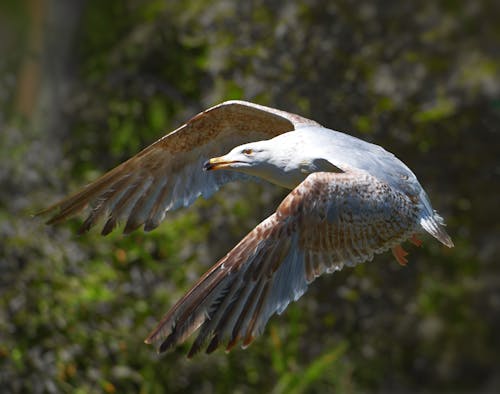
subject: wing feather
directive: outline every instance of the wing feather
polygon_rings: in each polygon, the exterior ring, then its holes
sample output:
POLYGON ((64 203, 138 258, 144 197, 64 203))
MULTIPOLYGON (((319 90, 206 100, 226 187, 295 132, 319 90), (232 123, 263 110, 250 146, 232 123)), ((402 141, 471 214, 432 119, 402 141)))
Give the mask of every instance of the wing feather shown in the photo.
POLYGON ((131 232, 138 228, 147 221, 149 215, 153 209, 153 206, 161 191, 165 184, 165 179, 156 180, 152 179, 149 187, 142 193, 129 214, 125 227, 124 232, 126 234, 131 232))
POLYGON ((106 220, 102 233, 110 233, 120 220, 126 221, 125 232, 129 232, 145 224, 145 230, 151 230, 159 225, 167 211, 190 205, 201 195, 207 197, 213 194, 222 185, 235 179, 250 178, 235 172, 202 172, 202 165, 205 160, 225 153, 235 146, 254 141, 271 138, 305 125, 318 125, 313 121, 290 113, 243 101, 228 101, 200 113, 176 130, 166 135, 125 162, 110 171, 80 191, 58 202, 39 213, 51 215, 47 223, 56 224, 79 214, 89 206, 91 211, 80 232, 88 230, 102 219, 106 220), (125 194, 120 193, 127 189, 125 194))
POLYGON ((181 343, 198 329, 198 334, 189 352, 189 358, 198 352, 208 343, 206 351, 211 352, 224 343, 228 351, 239 343, 246 347, 262 332, 269 318, 274 314, 283 312, 289 303, 298 299, 315 278, 326 272, 330 273, 340 269, 345 265, 354 265, 372 259, 373 254, 386 250, 408 238, 417 230, 419 210, 406 195, 362 171, 353 171, 342 173, 315 173, 310 175, 282 201, 276 212, 260 224, 204 275, 182 299, 172 308, 148 337, 146 343, 161 343, 159 350, 163 351, 181 343), (398 226, 390 224, 398 221, 398 226))

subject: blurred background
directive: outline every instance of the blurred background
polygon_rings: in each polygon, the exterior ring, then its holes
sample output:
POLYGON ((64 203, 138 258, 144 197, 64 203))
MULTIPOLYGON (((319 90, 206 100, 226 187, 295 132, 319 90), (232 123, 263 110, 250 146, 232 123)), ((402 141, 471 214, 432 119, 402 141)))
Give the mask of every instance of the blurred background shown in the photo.
POLYGON ((105 1, 93 0, 0 0, 0 385, 2 392, 141 393, 186 392, 208 393, 443 392, 500 393, 500 217, 499 210, 500 166, 500 3, 496 1, 436 1, 302 0, 272 1, 188 0, 178 1, 142 0, 105 1), (302 299, 271 320, 262 336, 247 349, 186 359, 187 345, 160 357, 142 340, 194 280, 276 207, 287 191, 265 185, 229 185, 211 199, 170 215, 160 228, 146 235, 139 230, 126 237, 117 232, 103 238, 95 231, 77 237, 78 219, 52 229, 31 214, 86 184, 202 110, 227 99, 244 99, 301 114, 327 126, 384 146, 412 167, 429 194, 434 206, 446 219, 456 247, 448 250, 427 236, 422 249, 408 245, 410 264, 401 268, 389 253, 376 257, 373 262, 318 279, 302 299))

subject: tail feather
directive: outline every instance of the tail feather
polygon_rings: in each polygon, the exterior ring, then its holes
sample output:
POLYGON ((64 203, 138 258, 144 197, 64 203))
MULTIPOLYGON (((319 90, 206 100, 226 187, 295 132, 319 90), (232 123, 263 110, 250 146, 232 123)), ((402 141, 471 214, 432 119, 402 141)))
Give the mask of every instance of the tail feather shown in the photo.
POLYGON ((444 228, 446 226, 442 217, 435 211, 434 211, 432 216, 428 216, 421 218, 420 223, 423 229, 425 230, 447 247, 451 248, 454 247, 454 244, 450 236, 449 236, 444 228))

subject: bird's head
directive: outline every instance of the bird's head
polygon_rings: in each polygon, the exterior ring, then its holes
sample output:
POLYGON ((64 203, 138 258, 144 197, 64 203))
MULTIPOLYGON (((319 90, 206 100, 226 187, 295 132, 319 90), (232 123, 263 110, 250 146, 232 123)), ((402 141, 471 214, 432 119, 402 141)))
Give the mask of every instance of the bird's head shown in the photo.
POLYGON ((224 169, 237 171, 247 173, 252 175, 261 176, 261 172, 266 172, 266 168, 270 160, 270 152, 265 145, 265 141, 256 142, 245 144, 234 148, 227 154, 223 156, 212 158, 204 163, 204 169, 210 171, 224 169))
POLYGON ((204 170, 210 171, 223 169, 237 171, 264 179, 270 182, 290 189, 294 188, 306 178, 310 173, 319 171, 328 172, 343 172, 340 169, 328 161, 320 157, 311 157, 303 147, 297 143, 290 143, 290 140, 279 140, 275 139, 250 143, 239 146, 233 149, 227 154, 220 157, 212 158, 204 163, 204 170))
POLYGON ((263 140, 242 145, 236 147, 224 156, 213 158, 204 163, 204 169, 207 171, 220 170, 220 169, 236 171, 257 177, 278 185, 291 189, 295 187, 304 178, 297 175, 294 166, 293 154, 284 146, 277 145, 272 143, 273 140, 263 140))
POLYGON ((204 163, 204 170, 209 171, 224 169, 236 171, 261 178, 278 185, 291 189, 298 185, 305 177, 307 174, 302 167, 301 152, 294 147, 286 144, 274 144, 272 139, 245 144, 237 147, 224 156, 213 158, 204 163))

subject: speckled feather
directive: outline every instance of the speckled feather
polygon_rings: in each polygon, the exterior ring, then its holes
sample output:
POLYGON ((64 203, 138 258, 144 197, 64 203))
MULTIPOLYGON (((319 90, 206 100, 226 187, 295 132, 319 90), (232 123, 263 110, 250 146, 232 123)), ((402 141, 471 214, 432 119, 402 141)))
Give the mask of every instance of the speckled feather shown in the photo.
MULTIPOLYGON (((203 112, 75 194, 53 205, 40 213, 52 215, 47 223, 56 224, 91 208, 80 230, 85 232, 104 219, 103 234, 111 232, 120 221, 127 221, 123 232, 127 233, 143 225, 146 231, 157 227, 167 212, 190 204, 199 196, 208 197, 227 181, 252 178, 246 174, 230 171, 203 171, 203 162, 242 144, 259 140, 269 140, 272 156, 269 161, 284 171, 278 173, 287 177, 291 169, 300 173, 299 181, 290 183, 293 189, 272 215, 261 223, 205 274, 198 281, 181 300, 177 302, 147 338, 145 343, 159 343, 160 352, 182 343, 199 328, 199 332, 192 346, 189 357, 205 347, 210 353, 222 344, 229 350, 239 343, 244 347, 262 332, 272 314, 283 312, 289 303, 298 299, 316 277, 373 259, 374 255, 391 249, 399 263, 407 263, 399 243, 409 239, 418 244, 415 234, 428 232, 446 246, 453 247, 453 242, 444 229, 444 221, 433 209, 424 190, 411 170, 391 153, 378 146, 321 126, 315 122, 290 113, 241 101, 229 101, 203 112)), ((274 183, 285 185, 279 178, 274 183)))
POLYGON ((268 139, 303 126, 319 126, 316 122, 293 114, 256 104, 239 101, 228 101, 207 110, 195 116, 185 124, 154 143, 78 192, 58 202, 39 213, 41 215, 52 215, 47 224, 55 224, 88 210, 88 215, 79 232, 86 232, 102 220, 106 221, 102 230, 103 236, 112 231, 120 221, 126 221, 123 233, 128 233, 143 225, 146 231, 156 228, 164 218, 166 212, 189 205, 200 196, 208 197, 229 181, 251 178, 235 172, 219 172, 207 173, 202 170, 204 162, 211 157, 220 155, 232 148, 245 143, 263 139, 268 139))
POLYGON ((200 331, 188 355, 193 355, 208 344, 207 351, 211 352, 224 342, 228 351, 239 342, 246 346, 261 333, 269 318, 275 313, 281 313, 291 301, 298 299, 305 291, 308 284, 323 273, 339 270, 345 265, 351 266, 372 259, 374 254, 385 251, 410 237, 418 229, 419 208, 405 195, 363 171, 353 170, 343 173, 313 173, 286 197, 274 214, 262 222, 195 284, 191 290, 174 306, 145 342, 151 343, 163 340, 159 351, 164 351, 181 343, 199 327, 200 331))

